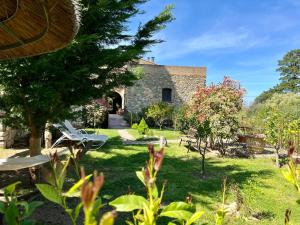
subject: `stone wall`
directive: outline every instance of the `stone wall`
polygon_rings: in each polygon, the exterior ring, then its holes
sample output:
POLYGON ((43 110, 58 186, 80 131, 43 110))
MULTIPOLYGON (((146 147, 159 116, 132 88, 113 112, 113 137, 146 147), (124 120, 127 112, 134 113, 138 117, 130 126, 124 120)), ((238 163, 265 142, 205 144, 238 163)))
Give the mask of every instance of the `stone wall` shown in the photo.
POLYGON ((144 69, 145 74, 141 80, 138 80, 134 86, 126 88, 125 93, 125 106, 127 111, 134 112, 139 112, 143 108, 148 106, 152 103, 162 101, 162 88, 168 88, 172 89, 172 100, 171 104, 177 107, 184 103, 188 103, 194 93, 199 85, 204 86, 206 81, 206 67, 193 67, 171 66, 154 65, 144 64, 140 64, 144 69))
POLYGON ((17 132, 16 131, 16 130, 9 127, 7 127, 1 123, 0 124, 0 148, 7 148, 11 147, 14 143, 14 140, 17 132))

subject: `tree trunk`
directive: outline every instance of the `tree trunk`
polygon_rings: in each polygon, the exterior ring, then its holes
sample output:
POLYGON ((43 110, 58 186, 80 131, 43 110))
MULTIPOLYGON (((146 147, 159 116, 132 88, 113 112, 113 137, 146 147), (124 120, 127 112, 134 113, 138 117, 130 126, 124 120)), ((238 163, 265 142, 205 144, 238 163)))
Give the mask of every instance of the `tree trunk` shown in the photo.
POLYGON ((31 158, 33 156, 40 155, 41 153, 41 129, 38 128, 34 126, 31 126, 31 134, 29 144, 30 154, 31 158))
POLYGON ((276 147, 276 151, 275 155, 276 165, 279 169, 280 168, 279 155, 279 147, 276 147))
POLYGON ((47 149, 51 148, 52 144, 52 135, 50 127, 51 127, 51 123, 47 122, 46 125, 44 134, 45 148, 47 149))

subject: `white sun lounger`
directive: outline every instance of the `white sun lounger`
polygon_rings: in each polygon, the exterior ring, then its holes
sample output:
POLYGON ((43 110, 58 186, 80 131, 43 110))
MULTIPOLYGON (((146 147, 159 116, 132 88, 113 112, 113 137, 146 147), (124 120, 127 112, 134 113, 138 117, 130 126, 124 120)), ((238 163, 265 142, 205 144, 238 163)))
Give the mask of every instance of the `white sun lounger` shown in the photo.
POLYGON ((66 140, 77 142, 82 145, 85 146, 85 143, 88 142, 94 142, 99 143, 95 146, 100 147, 104 144, 105 144, 108 139, 108 137, 104 135, 89 134, 85 133, 81 130, 79 130, 75 129, 69 121, 66 121, 62 124, 54 124, 53 126, 60 130, 60 131, 63 135, 53 144, 51 148, 55 147, 56 146, 62 142, 66 140))

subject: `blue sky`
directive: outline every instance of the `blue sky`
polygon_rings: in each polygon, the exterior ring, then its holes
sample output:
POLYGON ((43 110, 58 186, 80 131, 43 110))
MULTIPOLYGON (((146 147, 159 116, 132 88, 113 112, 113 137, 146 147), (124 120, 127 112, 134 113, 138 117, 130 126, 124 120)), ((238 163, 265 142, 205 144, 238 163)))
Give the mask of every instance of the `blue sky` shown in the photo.
POLYGON ((157 64, 191 66, 207 66, 207 83, 215 82, 216 83, 222 80, 225 74, 229 76, 233 79, 240 81, 241 84, 247 91, 245 102, 250 103, 257 95, 278 83, 279 74, 276 72, 277 62, 287 51, 298 48, 300 44, 300 0, 151 0, 142 7, 147 12, 136 18, 130 27, 136 26, 135 21, 145 21, 157 14, 168 4, 173 4, 175 7, 173 13, 176 19, 168 25, 166 29, 161 32, 156 36, 166 41, 158 46, 152 47, 149 56, 154 56, 157 64))

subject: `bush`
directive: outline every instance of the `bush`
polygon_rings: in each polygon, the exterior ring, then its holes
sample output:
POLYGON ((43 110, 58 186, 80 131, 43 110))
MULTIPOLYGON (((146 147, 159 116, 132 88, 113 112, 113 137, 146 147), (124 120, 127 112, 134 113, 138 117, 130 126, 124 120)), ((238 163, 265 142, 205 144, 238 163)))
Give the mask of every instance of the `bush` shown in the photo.
POLYGON ((155 103, 149 106, 146 112, 147 117, 149 118, 153 118, 153 119, 157 125, 161 129, 163 125, 164 125, 169 122, 167 121, 172 121, 172 116, 174 109, 172 106, 167 103, 163 102, 158 102, 160 103, 155 103))
POLYGON ((139 124, 135 123, 132 126, 132 128, 138 130, 138 133, 143 135, 148 134, 149 130, 149 127, 144 119, 145 118, 142 118, 139 124))
POLYGON ((155 120, 154 122, 153 118, 149 117, 146 116, 146 112, 148 108, 148 107, 144 108, 139 112, 137 113, 131 112, 126 112, 123 117, 126 122, 132 126, 135 123, 139 123, 143 117, 149 127, 155 127, 155 120))
POLYGON ((189 122, 185 115, 186 113, 187 108, 186 106, 182 106, 174 112, 173 121, 174 126, 175 130, 178 130, 186 134, 189 129, 189 122))
POLYGON ((107 102, 103 99, 99 99, 101 100, 95 100, 93 101, 89 104, 85 106, 84 105, 83 115, 83 119, 85 123, 85 126, 89 127, 98 128, 107 128, 108 126, 108 107, 107 102))

